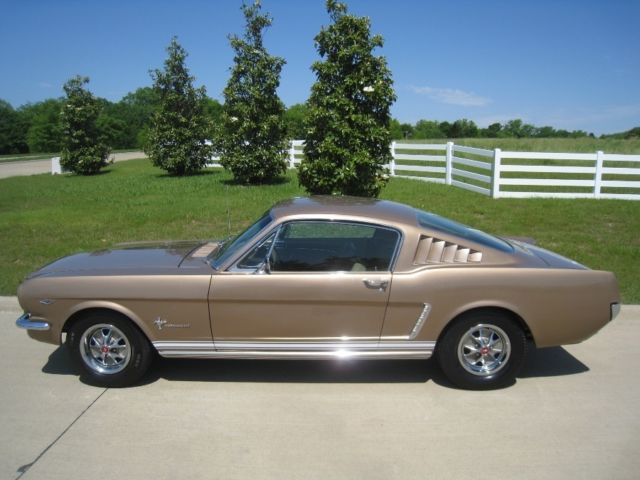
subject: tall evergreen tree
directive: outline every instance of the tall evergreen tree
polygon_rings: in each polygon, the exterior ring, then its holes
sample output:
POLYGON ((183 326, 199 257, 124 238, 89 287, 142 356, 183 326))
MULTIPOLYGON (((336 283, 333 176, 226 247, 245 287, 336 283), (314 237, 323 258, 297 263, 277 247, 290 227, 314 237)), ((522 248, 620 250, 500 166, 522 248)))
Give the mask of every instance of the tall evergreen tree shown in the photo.
POLYGON ((63 88, 66 94, 66 98, 60 117, 60 126, 62 134, 61 157, 60 163, 63 168, 76 174, 89 175, 97 173, 102 167, 106 166, 110 148, 103 141, 97 123, 101 108, 99 101, 83 86, 89 82, 89 77, 75 76, 66 82, 63 88))
POLYGON ((251 5, 243 4, 242 11, 247 21, 243 38, 233 35, 228 38, 235 53, 231 76, 224 91, 225 101, 217 143, 221 156, 221 164, 232 172, 236 180, 242 183, 260 183, 272 181, 283 174, 286 169, 286 127, 283 119, 284 107, 276 92, 280 82, 280 73, 285 62, 283 58, 270 55, 263 45, 263 30, 272 24, 272 18, 267 14, 261 14, 260 2, 256 1, 251 5))
POLYGON ((168 56, 164 63, 164 69, 151 72, 154 90, 159 100, 159 106, 152 119, 145 151, 155 165, 174 175, 192 174, 203 168, 212 156, 212 148, 207 140, 211 133, 212 125, 204 111, 203 105, 206 92, 204 87, 197 88, 193 86, 194 77, 190 75, 185 63, 187 53, 174 36, 167 50, 168 56))
POLYGON ((315 62, 312 66, 317 78, 308 101, 307 132, 304 150, 305 156, 299 168, 299 182, 311 193, 377 196, 388 180, 384 166, 390 159, 390 107, 396 98, 392 85, 391 75, 384 57, 374 55, 372 50, 384 44, 381 35, 370 35, 370 19, 348 14, 346 5, 335 0, 327 0, 327 10, 333 23, 319 32, 315 39, 316 47, 323 60, 315 62))

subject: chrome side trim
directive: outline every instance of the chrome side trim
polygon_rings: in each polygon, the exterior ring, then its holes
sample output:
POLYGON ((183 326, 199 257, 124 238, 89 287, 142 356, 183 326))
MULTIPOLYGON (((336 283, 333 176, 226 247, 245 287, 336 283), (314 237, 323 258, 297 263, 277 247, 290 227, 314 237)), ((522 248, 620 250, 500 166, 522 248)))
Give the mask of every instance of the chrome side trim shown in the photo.
POLYGON ((48 322, 35 320, 31 320, 31 313, 25 313, 16 320, 16 326, 23 329, 29 330, 42 331, 46 331, 50 329, 50 325, 48 322))
POLYGON ((416 338, 424 325, 427 318, 431 310, 431 305, 427 303, 423 303, 423 308, 420 314, 417 319, 415 324, 408 337, 409 340, 412 340, 416 338))
POLYGON ((162 357, 203 358, 234 358, 257 359, 264 358, 279 359, 309 359, 354 358, 430 358, 435 348, 435 342, 395 341, 329 342, 246 342, 224 341, 219 342, 199 341, 190 342, 153 342, 154 346, 162 357))

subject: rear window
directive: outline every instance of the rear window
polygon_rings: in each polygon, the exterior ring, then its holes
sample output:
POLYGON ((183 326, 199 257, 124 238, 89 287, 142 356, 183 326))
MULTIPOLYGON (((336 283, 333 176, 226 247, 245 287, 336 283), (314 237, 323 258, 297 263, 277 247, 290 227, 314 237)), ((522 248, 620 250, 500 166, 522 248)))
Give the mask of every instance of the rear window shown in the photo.
POLYGON ((510 244, 503 240, 479 230, 471 228, 465 225, 432 213, 416 210, 419 225, 425 228, 435 230, 458 237, 464 238, 482 245, 505 252, 512 252, 513 248, 510 244))

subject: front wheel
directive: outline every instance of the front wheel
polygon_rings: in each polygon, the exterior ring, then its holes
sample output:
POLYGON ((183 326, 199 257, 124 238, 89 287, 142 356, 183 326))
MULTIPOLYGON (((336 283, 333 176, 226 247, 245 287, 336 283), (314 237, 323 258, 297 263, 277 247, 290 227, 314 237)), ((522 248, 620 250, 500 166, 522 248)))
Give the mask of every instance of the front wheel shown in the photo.
POLYGON ((521 327, 506 315, 499 312, 478 312, 464 315, 456 320, 445 332, 436 347, 436 358, 441 368, 449 380, 456 386, 467 389, 490 389, 503 387, 513 383, 526 355, 527 340, 521 327))
POLYGON ((83 368, 91 382, 97 385, 107 387, 123 387, 135 383, 146 371, 152 359, 152 352, 148 340, 129 320, 117 314, 99 312, 88 316, 80 320, 73 325, 67 335, 67 342, 74 360, 83 368))

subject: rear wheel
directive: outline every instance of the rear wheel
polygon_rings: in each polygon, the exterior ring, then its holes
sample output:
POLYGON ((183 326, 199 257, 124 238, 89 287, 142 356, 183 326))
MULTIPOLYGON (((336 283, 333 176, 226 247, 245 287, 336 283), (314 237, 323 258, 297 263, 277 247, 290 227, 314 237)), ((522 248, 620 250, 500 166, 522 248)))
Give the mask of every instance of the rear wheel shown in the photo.
POLYGON ((67 341, 73 358, 82 368, 92 383, 107 387, 121 387, 130 385, 136 382, 147 370, 152 358, 152 352, 148 340, 129 320, 115 313, 99 312, 90 315, 76 322, 71 328, 67 336, 67 341))
POLYGON ((512 384, 523 363, 526 352, 527 340, 521 327, 508 316, 503 313, 486 311, 466 314, 457 319, 445 332, 437 345, 436 357, 441 368, 449 380, 458 387, 469 389, 490 389, 503 387, 512 384))

